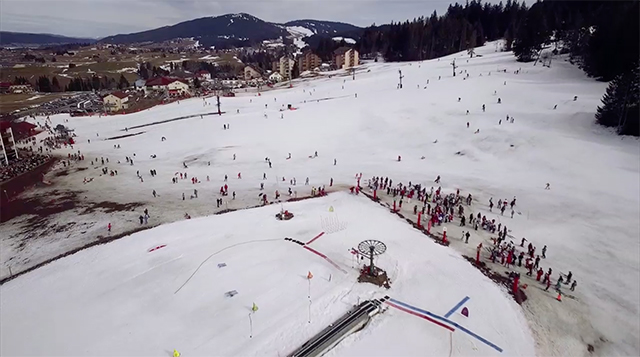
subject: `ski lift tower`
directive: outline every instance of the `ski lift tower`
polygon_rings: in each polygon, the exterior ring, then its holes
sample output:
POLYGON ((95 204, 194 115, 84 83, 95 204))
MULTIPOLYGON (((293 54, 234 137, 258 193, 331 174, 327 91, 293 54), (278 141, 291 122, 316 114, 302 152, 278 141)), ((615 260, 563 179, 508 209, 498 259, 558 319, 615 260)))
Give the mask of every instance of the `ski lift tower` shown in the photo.
POLYGON ((358 250, 364 257, 368 257, 370 261, 368 272, 370 276, 375 276, 375 268, 373 260, 375 256, 383 254, 387 249, 386 245, 382 242, 377 240, 365 240, 358 245, 358 250))
POLYGON ((366 240, 358 244, 358 251, 362 257, 369 258, 369 266, 365 266, 361 271, 358 281, 361 282, 366 282, 390 288, 390 283, 385 271, 379 268, 374 266, 374 257, 378 256, 386 252, 387 247, 383 242, 376 240, 366 240))

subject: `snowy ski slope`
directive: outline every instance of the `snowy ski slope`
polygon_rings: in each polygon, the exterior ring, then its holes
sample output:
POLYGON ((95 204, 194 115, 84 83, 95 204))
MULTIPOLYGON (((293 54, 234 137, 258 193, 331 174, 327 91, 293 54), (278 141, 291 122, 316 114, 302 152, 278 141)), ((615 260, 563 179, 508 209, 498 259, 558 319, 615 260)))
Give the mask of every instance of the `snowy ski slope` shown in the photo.
MULTIPOLYGON (((125 134, 124 128, 182 116, 212 112, 213 100, 192 99, 125 116, 101 118, 52 117, 53 124, 64 123, 77 131, 79 149, 86 157, 110 157, 118 177, 99 176, 99 168, 61 178, 62 185, 84 189, 88 198, 146 202, 155 223, 178 221, 187 211, 194 216, 212 214, 225 173, 238 198, 228 204, 237 207, 256 204, 263 173, 269 174, 264 188, 271 199, 276 188, 284 194, 292 177, 297 178, 296 192, 309 194, 303 180, 309 176, 311 185, 353 186, 355 173, 362 172, 364 177, 387 176, 400 183, 418 182, 431 186, 436 175, 441 175, 443 190, 474 194, 474 211, 505 220, 516 239, 523 237, 548 250, 543 268, 553 267, 554 273, 571 271, 578 282, 575 300, 555 301, 553 294, 525 302, 524 311, 460 257, 455 249, 437 246, 374 204, 345 194, 287 205, 297 215, 291 222, 275 222, 276 206, 164 225, 57 261, 0 287, 1 317, 0 343, 3 355, 163 355, 176 348, 185 355, 284 355, 345 311, 350 304, 382 293, 442 316, 466 295, 471 317, 450 317, 504 349, 504 355, 586 355, 586 344, 594 344, 601 355, 636 355, 640 353, 639 326, 640 147, 636 139, 620 138, 594 124, 593 115, 606 85, 586 78, 580 70, 559 59, 549 68, 517 63, 510 53, 495 53, 493 43, 476 50, 484 57, 469 59, 464 53, 421 63, 370 63, 358 70, 355 80, 339 71, 331 78, 294 82, 294 88, 222 98, 224 116, 204 116, 128 130, 139 135, 114 141, 101 139, 125 134), (389 245, 389 252, 379 259, 396 281, 388 292, 356 283, 347 249, 363 239, 381 239, 389 245), (349 272, 344 274, 283 238, 310 239, 321 231, 320 221, 332 204, 348 229, 319 238, 313 245, 349 272), (488 212, 488 200, 517 196, 519 215, 511 219, 488 212), (179 293, 173 293, 209 255, 227 247, 248 241, 259 241, 228 249, 211 258, 179 293), (203 181, 195 186, 185 180, 173 185, 170 178, 180 170, 203 181), (312 270, 312 324, 308 323, 307 283, 303 277, 312 270), (248 339, 248 313, 253 301, 260 307, 254 318, 254 339, 248 339), (126 165, 123 157, 135 154, 135 166, 126 165), (453 78, 450 62, 455 57, 459 73, 453 78), (397 89, 398 70, 402 70, 404 89, 397 89), (147 249, 159 243, 168 245, 150 254, 147 249), (235 289, 239 294, 227 300, 223 293, 235 289), (91 184, 81 185, 84 176, 95 178, 91 184), (280 112, 289 103, 299 110, 280 112), (200 198, 187 199, 195 187, 200 198), (274 162, 271 170, 263 160, 266 156, 274 162), (156 169, 160 175, 150 178, 148 170, 156 169), (144 177, 144 184, 135 177, 137 169, 144 177), (152 199, 153 188, 161 195, 152 199), (506 115, 516 118, 507 124, 506 115)), ((424 320, 392 308, 360 333, 344 341, 331 355, 425 355, 491 355, 500 353, 459 330, 452 334, 424 320)), ((2 239, 0 257, 4 264, 12 255, 36 262, 85 243, 89 235, 63 234, 18 250, 14 239, 2 239)), ((137 212, 73 217, 94 223, 89 234, 103 233, 108 222, 127 228, 136 227, 137 212)), ((479 232, 469 241, 472 248, 489 237, 479 232)), ((13 233, 11 224, 3 224, 0 234, 13 233)))

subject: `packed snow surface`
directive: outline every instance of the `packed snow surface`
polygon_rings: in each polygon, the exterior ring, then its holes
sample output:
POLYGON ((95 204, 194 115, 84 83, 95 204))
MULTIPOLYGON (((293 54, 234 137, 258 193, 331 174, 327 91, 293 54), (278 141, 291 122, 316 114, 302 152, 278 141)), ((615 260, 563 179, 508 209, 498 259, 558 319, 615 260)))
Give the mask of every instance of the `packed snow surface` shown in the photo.
POLYGON ((333 37, 332 39, 337 42, 339 42, 343 40, 347 43, 350 44, 355 44, 356 42, 355 40, 351 38, 337 37, 333 37))
MULTIPOLYGON (((518 305, 497 286, 451 250, 438 245, 366 198, 337 193, 329 197, 286 205, 296 216, 290 221, 277 221, 274 216, 280 209, 279 205, 174 223, 136 234, 126 239, 85 251, 55 262, 2 287, 2 355, 110 355, 116 347, 118 355, 159 356, 176 349, 184 355, 219 355, 223 356, 284 355, 291 352, 361 300, 389 295, 443 315, 465 296, 469 296, 470 318, 457 314, 451 318, 499 346, 510 355, 533 355, 533 341, 518 305), (387 269, 394 283, 390 290, 356 282, 357 272, 349 250, 364 239, 383 239, 389 251, 377 259, 377 264, 387 269), (309 246, 327 255, 347 273, 342 272, 299 245, 285 241, 286 237, 307 241, 323 231, 322 218, 345 229, 323 235, 309 246), (38 336, 38 343, 28 343, 29 336, 38 336), (228 298, 224 293, 234 290, 238 294, 228 298), (253 302, 260 310, 251 314, 253 302), (250 313, 254 332, 251 339, 250 313)), ((435 355, 447 355, 452 347, 456 354, 483 356, 500 354, 465 333, 454 333, 418 317, 394 309, 376 317, 372 325, 335 351, 337 355, 350 356, 375 341, 380 353, 388 355, 399 345, 406 354, 428 349, 435 355)))
POLYGON ((311 30, 307 28, 300 26, 287 26, 286 28, 289 33, 294 36, 304 38, 302 37, 307 37, 311 36, 315 34, 314 31, 311 30))
MULTIPOLYGON (((299 195, 308 194, 312 185, 352 186, 355 175, 391 177, 394 182, 432 184, 438 174, 444 191, 474 194, 473 214, 479 212, 508 225, 516 243, 523 237, 548 252, 542 268, 553 268, 553 278, 571 270, 579 287, 561 302, 523 274, 534 296, 519 310, 505 293, 461 259, 456 247, 440 248, 375 204, 337 193, 326 198, 285 205, 297 215, 291 222, 276 222, 276 206, 166 225, 67 257, 0 286, 0 351, 5 355, 85 355, 92 354, 163 355, 177 349, 187 355, 225 354, 239 355, 287 353, 344 312, 351 303, 383 294, 441 315, 467 295, 470 317, 450 317, 504 349, 503 355, 584 355, 589 343, 602 355, 639 355, 640 247, 640 151, 637 139, 619 137, 595 124, 593 115, 606 86, 586 77, 581 70, 557 57, 550 68, 515 62, 512 53, 495 53, 493 43, 477 49, 478 58, 460 54, 420 63, 372 63, 359 67, 354 76, 343 71, 328 72, 332 77, 294 82, 291 88, 221 98, 224 116, 197 116, 214 111, 215 100, 195 98, 128 115, 82 118, 51 116, 52 124, 67 124, 79 136, 73 150, 92 158, 109 157, 119 176, 99 176, 101 165, 58 179, 67 187, 80 187, 92 199, 146 203, 153 223, 177 221, 188 211, 193 217, 212 214, 225 173, 229 178, 229 190, 238 192, 236 201, 225 197, 225 206, 236 208, 257 204, 260 181, 271 200, 276 189, 285 194, 290 178, 297 177, 299 195), (363 239, 381 239, 390 249, 377 261, 389 271, 394 282, 390 291, 356 283, 347 249, 363 239), (312 244, 349 273, 343 274, 323 260, 283 238, 310 239, 323 229, 319 222, 332 204, 348 229, 321 237, 312 244), (517 195, 517 214, 513 219, 488 210, 488 200, 509 199, 517 195), (124 128, 194 114, 193 118, 128 130, 132 136, 112 141, 103 138, 124 135, 124 128), (311 318, 309 325, 306 272, 313 272, 311 318), (172 184, 175 173, 186 172, 203 182, 194 186, 188 179, 172 184), (254 301, 261 309, 253 315, 254 338, 249 340, 249 309, 254 301), (175 292, 205 260, 201 268, 179 292, 175 292), (125 157, 135 155, 135 166, 126 165, 125 157), (188 199, 194 188, 199 189, 199 199, 188 199), (229 289, 239 293, 231 299, 223 296, 229 289), (167 246, 148 254, 148 248, 163 244, 167 246), (455 57, 458 68, 454 78, 451 63, 455 57), (535 350, 525 322, 525 316, 535 341, 535 350), (289 103, 298 110, 280 112, 289 103), (264 157, 272 158, 273 168, 269 169, 264 157), (159 175, 150 178, 149 169, 156 169, 159 175), (403 89, 397 88, 401 70, 403 89), (83 177, 94 179, 83 186, 83 177), (145 182, 135 177, 138 169, 145 182), (302 185, 307 176, 311 186, 302 185)), ((340 355, 395 354, 384 346, 402 346, 401 355, 497 355, 496 351, 458 331, 449 336, 434 324, 392 308, 331 352, 340 355)), ((84 233, 55 232, 21 245, 23 237, 12 220, 0 226, 0 275, 36 264, 106 233, 107 222, 117 230, 137 228, 138 211, 58 217, 87 225, 84 233)), ((469 247, 489 243, 489 234, 473 232, 469 247)))
POLYGON ((307 46, 303 39, 307 37, 312 36, 314 32, 304 27, 300 26, 286 26, 286 30, 290 33, 294 43, 299 50, 307 46))

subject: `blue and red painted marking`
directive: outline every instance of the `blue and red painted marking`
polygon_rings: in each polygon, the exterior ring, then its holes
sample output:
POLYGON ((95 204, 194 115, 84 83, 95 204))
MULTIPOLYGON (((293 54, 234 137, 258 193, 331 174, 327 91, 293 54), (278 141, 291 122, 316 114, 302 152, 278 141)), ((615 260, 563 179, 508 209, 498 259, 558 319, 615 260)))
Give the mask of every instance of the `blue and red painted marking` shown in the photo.
POLYGON ((454 313, 470 299, 468 296, 464 296, 466 297, 464 298, 448 312, 443 316, 446 318, 448 318, 454 313))
MULTIPOLYGON (((400 310, 422 318, 447 329, 452 332, 457 329, 473 337, 492 348, 501 353, 504 352, 502 348, 455 322, 448 319, 448 318, 437 315, 433 313, 408 304, 392 298, 389 298, 385 303, 400 310)), ((463 299, 463 302, 458 304, 459 306, 454 307, 453 311, 457 310, 467 299, 463 299)))

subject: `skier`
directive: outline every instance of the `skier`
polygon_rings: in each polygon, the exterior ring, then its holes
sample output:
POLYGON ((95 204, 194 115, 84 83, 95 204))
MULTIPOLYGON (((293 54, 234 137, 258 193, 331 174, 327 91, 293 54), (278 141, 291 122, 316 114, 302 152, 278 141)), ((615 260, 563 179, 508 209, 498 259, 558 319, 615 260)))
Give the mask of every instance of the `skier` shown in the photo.
POLYGON ((111 230, 111 223, 108 223, 108 232, 112 231, 111 230))
POLYGON ((337 164, 337 159, 334 158, 334 166, 338 165, 337 164))
POLYGON ((511 218, 513 218, 515 212, 512 208, 511 211, 511 218))
POLYGON ((143 223, 144 218, 141 214, 139 217, 140 224, 142 225, 143 223))
POLYGON ((264 183, 260 183, 260 190, 263 190, 264 188, 264 183))
POLYGON ((483 104, 482 107, 483 112, 485 112, 486 106, 485 108, 485 104, 483 104))
POLYGON ((333 178, 331 178, 330 181, 330 187, 332 187, 333 183, 333 178))
POLYGON ((232 199, 235 200, 236 196, 236 194, 234 190, 232 193, 232 199))
POLYGON ((542 257, 546 259, 546 254, 547 246, 545 245, 542 250, 542 257))
POLYGON ((439 174, 436 179, 433 181, 436 183, 440 183, 441 178, 439 174))
POLYGON ((539 268, 537 272, 537 274, 536 281, 540 281, 541 277, 543 273, 543 272, 542 268, 539 268))
POLYGON ((233 160, 236 160, 236 155, 234 152, 233 156, 233 160))
POLYGON ((550 190, 550 183, 546 183, 545 191, 546 190, 550 190))
POLYGON ((225 174, 224 178, 224 182, 227 182, 228 178, 229 177, 225 174))
POLYGON ((577 281, 574 280, 570 288, 571 291, 574 291, 577 284, 577 281))
POLYGON ((527 239, 523 237, 521 241, 521 242, 520 246, 523 247, 524 247, 524 243, 526 240, 527 239))
POLYGON ((185 199, 185 195, 186 194, 182 193, 182 198, 183 202, 185 199))
POLYGON ((158 196, 157 195, 156 190, 153 190, 152 195, 153 193, 154 198, 158 196))
POLYGON ((197 189, 194 189, 194 194, 195 198, 198 198, 198 193, 197 189))
POLYGON ((241 172, 239 172, 237 176, 238 180, 239 179, 243 178, 241 176, 241 172))
POLYGON ((468 244, 468 241, 470 237, 470 234, 468 230, 465 235, 465 244, 468 244))

